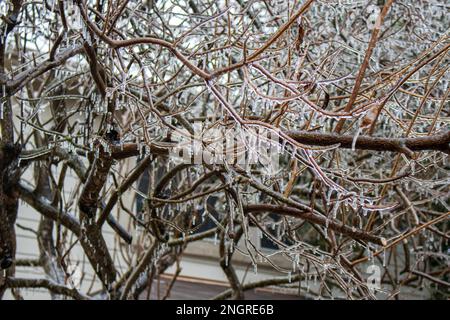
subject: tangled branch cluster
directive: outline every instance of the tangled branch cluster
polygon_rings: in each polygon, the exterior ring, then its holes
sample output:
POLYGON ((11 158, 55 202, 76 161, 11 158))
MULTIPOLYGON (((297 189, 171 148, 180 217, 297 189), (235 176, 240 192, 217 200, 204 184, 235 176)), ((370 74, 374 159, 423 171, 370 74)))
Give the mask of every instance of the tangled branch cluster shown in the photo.
POLYGON ((218 240, 219 261, 231 288, 215 298, 243 298, 247 289, 276 285, 297 288, 304 297, 361 299, 396 298, 427 287, 429 297, 448 298, 450 187, 449 164, 450 144, 448 4, 444 1, 406 1, 232 0, 210 1, 155 0, 145 1, 118 0, 30 1, 13 0, 0 2, 1 168, 0 195, 0 260, 4 275, 0 275, 0 295, 8 288, 19 298, 19 288, 44 287, 54 294, 80 299, 104 297, 112 299, 138 298, 168 268, 177 264, 189 243, 216 236, 218 240), (15 220, 28 207, 42 215, 38 229, 32 231, 39 244, 39 261, 17 259, 15 220), (69 282, 73 248, 80 244, 86 259, 85 270, 92 270, 102 285, 99 290, 70 288, 69 282), (234 255, 245 255, 251 265, 268 264, 280 273, 278 278, 242 284, 233 265, 234 255), (23 279, 14 276, 16 268, 42 267, 48 279, 23 279), (278 158, 269 172, 260 150, 249 143, 254 136, 259 147, 262 140, 278 158), (189 160, 200 158, 200 162, 181 161, 174 151, 180 143, 175 136, 194 141, 187 150, 189 160), (232 130, 242 143, 231 147, 233 158, 224 157, 224 141, 232 130), (379 289, 366 282, 368 266, 381 268, 379 289), (255 230, 276 248, 269 252, 262 250, 251 235, 255 230), (104 240, 107 227, 115 233, 114 245, 104 240), (269 141, 262 139, 262 132, 276 137, 269 141), (214 159, 202 158, 205 149, 214 159), (235 161, 242 154, 247 161, 235 161))

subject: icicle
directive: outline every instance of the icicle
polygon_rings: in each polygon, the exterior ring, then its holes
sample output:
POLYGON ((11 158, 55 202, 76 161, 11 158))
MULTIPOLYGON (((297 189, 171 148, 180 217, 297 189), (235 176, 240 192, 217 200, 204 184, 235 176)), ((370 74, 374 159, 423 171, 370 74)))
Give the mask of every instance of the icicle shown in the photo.
POLYGON ((53 0, 52 2, 51 11, 52 13, 55 12, 55 5, 58 0, 53 0))
POLYGON ((326 200, 327 204, 329 204, 331 200, 332 194, 334 190, 331 188, 330 188, 328 192, 326 200))
POLYGON ((4 106, 5 102, 4 101, 0 103, 0 119, 3 119, 4 110, 4 106))
POLYGON ((285 150, 286 146, 286 140, 282 140, 284 141, 282 142, 280 151, 282 154, 285 150))
POLYGON ((336 202, 333 208, 332 213, 332 218, 335 219, 336 219, 338 210, 339 208, 339 204, 340 203, 336 202))
POLYGON ((365 208, 363 208, 363 216, 366 217, 368 212, 369 211, 365 208))
POLYGON ((122 79, 121 88, 123 94, 125 95, 126 91, 127 80, 127 76, 124 72, 122 79))
POLYGON ((373 253, 370 249, 369 247, 367 248, 368 252, 368 257, 369 261, 373 263, 373 257, 374 259, 373 254, 373 253))
POLYGON ((359 204, 360 206, 364 205, 365 200, 364 199, 363 189, 362 191, 361 189, 359 199, 359 204))

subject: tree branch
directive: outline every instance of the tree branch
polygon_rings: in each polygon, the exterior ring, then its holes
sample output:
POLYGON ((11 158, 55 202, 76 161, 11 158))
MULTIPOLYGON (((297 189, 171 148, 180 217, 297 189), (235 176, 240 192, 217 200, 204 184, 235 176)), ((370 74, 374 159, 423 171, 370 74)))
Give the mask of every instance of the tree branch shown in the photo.
MULTIPOLYGON (((355 149, 379 151, 386 151, 404 153, 409 154, 406 150, 417 151, 439 151, 450 154, 450 130, 439 134, 429 136, 410 138, 386 138, 366 136, 360 136, 356 138, 355 149)), ((340 144, 340 148, 352 148, 354 136, 350 135, 341 135, 329 133, 321 133, 301 131, 287 131, 286 133, 297 142, 308 145, 325 146, 340 144)))
POLYGON ((352 228, 342 223, 339 223, 334 220, 325 218, 327 217, 317 215, 309 211, 298 209, 286 206, 267 204, 254 204, 250 205, 244 206, 244 211, 248 213, 258 213, 271 212, 283 215, 286 215, 306 220, 310 222, 324 226, 328 225, 329 228, 334 231, 345 235, 353 239, 356 239, 374 243, 380 245, 385 246, 387 242, 384 238, 373 235, 359 229, 352 228))
POLYGON ((57 284, 51 280, 47 279, 35 279, 13 278, 6 278, 5 280, 7 288, 43 288, 47 289, 53 293, 63 295, 65 295, 77 300, 91 300, 91 298, 79 292, 75 289, 72 289, 66 286, 61 285, 57 284))

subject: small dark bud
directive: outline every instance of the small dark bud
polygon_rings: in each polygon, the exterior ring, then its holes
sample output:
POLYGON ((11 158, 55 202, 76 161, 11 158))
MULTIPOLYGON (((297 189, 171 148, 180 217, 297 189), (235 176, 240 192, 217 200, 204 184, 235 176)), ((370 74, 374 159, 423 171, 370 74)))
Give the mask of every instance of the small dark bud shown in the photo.
POLYGON ((95 217, 97 208, 92 206, 86 205, 80 202, 79 207, 82 213, 84 213, 87 217, 91 219, 95 217))
POLYGON ((12 257, 9 253, 7 254, 6 254, 0 262, 0 269, 7 269, 11 267, 13 263, 13 261, 12 257))
POLYGON ((159 198, 164 199, 169 199, 171 196, 171 191, 166 189, 167 190, 162 191, 159 196, 159 198))
POLYGON ((164 232, 166 233, 162 234, 162 238, 163 242, 168 242, 170 240, 170 236, 168 232, 164 232))
POLYGON ((120 142, 120 135, 118 131, 114 129, 112 129, 106 133, 106 138, 113 143, 117 143, 120 142))

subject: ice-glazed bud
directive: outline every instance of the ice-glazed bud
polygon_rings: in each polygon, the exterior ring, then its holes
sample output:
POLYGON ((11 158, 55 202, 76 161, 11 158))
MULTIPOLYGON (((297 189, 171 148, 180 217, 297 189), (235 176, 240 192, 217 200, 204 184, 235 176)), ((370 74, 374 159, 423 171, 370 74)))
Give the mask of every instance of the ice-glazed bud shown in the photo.
POLYGON ((378 17, 378 13, 372 13, 367 19, 366 21, 368 29, 371 30, 373 30, 375 27, 377 23, 378 17))
POLYGON ((379 6, 375 5, 369 5, 367 8, 367 12, 370 14, 374 14, 378 15, 380 12, 381 11, 379 6))
POLYGON ((381 11, 379 6, 375 5, 369 5, 366 10, 369 15, 366 21, 368 29, 371 30, 372 30, 375 28, 380 11, 381 11))
POLYGON ((2 16, 6 16, 10 10, 11 6, 11 5, 10 1, 1 1, 0 6, 0 13, 2 16))

